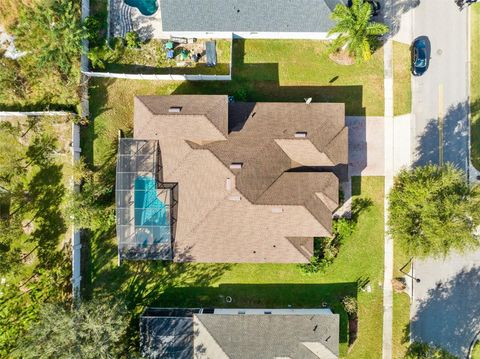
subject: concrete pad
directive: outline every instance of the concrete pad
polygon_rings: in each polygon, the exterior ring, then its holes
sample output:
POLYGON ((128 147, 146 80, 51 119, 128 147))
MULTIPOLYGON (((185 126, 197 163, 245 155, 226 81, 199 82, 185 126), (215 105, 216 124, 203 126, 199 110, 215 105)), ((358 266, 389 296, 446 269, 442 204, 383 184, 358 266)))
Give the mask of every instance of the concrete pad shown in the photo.
POLYGON ((473 251, 465 254, 454 253, 443 259, 436 259, 416 260, 414 264, 414 276, 420 279, 420 283, 414 282, 413 295, 413 302, 411 308, 411 331, 412 339, 421 341, 440 346, 462 359, 467 357, 469 348, 475 336, 480 330, 480 251, 473 251))
POLYGON ((408 167, 412 164, 411 143, 411 113, 406 115, 398 116, 394 117, 393 128, 394 133, 393 140, 393 174, 395 175, 403 168, 408 167))
POLYGON ((384 117, 346 116, 346 123, 349 130, 349 172, 351 176, 384 176, 384 117))

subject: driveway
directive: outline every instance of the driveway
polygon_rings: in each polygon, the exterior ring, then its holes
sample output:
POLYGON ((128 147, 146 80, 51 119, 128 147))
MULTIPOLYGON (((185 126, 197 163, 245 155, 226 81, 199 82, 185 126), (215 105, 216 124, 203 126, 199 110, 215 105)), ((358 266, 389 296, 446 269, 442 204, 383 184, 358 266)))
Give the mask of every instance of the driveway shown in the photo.
POLYGON ((462 359, 467 357, 469 347, 475 336, 480 330, 480 250, 466 255, 452 254, 444 260, 437 260, 429 259, 420 261, 416 260, 414 264, 414 276, 420 279, 420 283, 414 283, 413 294, 413 303, 411 307, 411 331, 412 339, 440 346, 462 359))
POLYGON ((394 117, 393 123, 395 136, 393 142, 385 141, 384 129, 385 125, 383 117, 346 116, 346 123, 349 130, 349 172, 350 176, 385 176, 385 147, 390 145, 394 154, 394 170, 396 172, 403 167, 411 165, 411 158, 409 149, 410 143, 410 133, 411 121, 410 115, 394 117))
POLYGON ((430 64, 425 74, 419 77, 413 77, 412 86, 414 122, 412 128, 412 152, 417 164, 422 165, 428 163, 451 162, 466 171, 469 163, 468 142, 468 74, 467 69, 468 57, 467 34, 467 12, 459 10, 454 0, 422 0, 413 11, 413 38, 425 37, 429 42, 430 64))

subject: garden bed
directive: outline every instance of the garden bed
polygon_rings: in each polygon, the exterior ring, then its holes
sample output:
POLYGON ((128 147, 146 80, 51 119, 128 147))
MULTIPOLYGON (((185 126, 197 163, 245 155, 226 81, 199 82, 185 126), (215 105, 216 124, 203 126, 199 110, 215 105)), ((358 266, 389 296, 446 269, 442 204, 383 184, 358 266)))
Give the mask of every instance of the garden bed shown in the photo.
POLYGON ((200 39, 193 43, 181 44, 176 42, 172 50, 174 57, 170 59, 167 55, 168 50, 166 44, 170 41, 153 39, 141 44, 138 48, 132 47, 125 47, 121 52, 120 56, 112 63, 106 64, 105 72, 131 74, 164 74, 193 75, 197 74, 206 75, 230 75, 231 47, 232 42, 229 40, 215 40, 217 62, 215 66, 208 66, 206 60, 206 50, 205 48, 206 40, 200 39), (193 56, 200 54, 198 61, 193 60, 193 56))

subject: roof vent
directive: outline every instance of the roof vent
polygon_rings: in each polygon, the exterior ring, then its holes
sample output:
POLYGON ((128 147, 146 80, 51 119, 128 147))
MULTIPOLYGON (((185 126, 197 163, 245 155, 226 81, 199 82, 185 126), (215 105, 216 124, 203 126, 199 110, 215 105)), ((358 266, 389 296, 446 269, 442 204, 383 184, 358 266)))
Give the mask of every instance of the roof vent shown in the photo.
POLYGON ((232 201, 240 201, 241 199, 241 197, 239 196, 229 196, 228 199, 232 201))
POLYGON ((171 106, 168 111, 170 112, 168 113, 180 113, 182 109, 182 107, 180 106, 171 106))
POLYGON ((305 131, 297 131, 295 134, 295 138, 306 138, 307 136, 307 132, 305 131))
POLYGON ((241 169, 243 165, 243 163, 239 162, 232 162, 230 165, 230 169, 241 169))
POLYGON ((279 207, 273 207, 271 210, 272 213, 281 213, 283 212, 283 208, 279 207))

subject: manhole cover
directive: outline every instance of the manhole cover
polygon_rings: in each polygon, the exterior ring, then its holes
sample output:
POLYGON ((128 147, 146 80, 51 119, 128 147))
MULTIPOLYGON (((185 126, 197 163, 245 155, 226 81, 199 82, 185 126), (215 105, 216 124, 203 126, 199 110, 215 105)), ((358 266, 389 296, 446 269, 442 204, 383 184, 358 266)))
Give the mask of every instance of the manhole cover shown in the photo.
POLYGON ((438 55, 442 55, 443 51, 442 49, 439 49, 436 51, 438 55))

